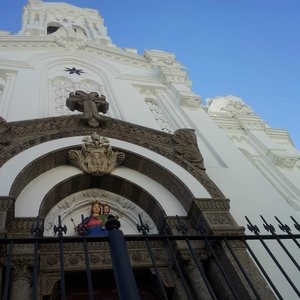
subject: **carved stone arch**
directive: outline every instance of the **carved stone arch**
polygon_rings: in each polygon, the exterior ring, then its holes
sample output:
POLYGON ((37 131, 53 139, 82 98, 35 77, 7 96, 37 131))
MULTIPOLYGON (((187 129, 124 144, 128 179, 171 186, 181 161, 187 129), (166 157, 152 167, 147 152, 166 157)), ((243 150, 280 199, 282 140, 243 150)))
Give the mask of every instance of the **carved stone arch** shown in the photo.
MULTIPOLYGON (((190 141, 193 149, 187 147, 187 151, 192 151, 187 157, 184 146, 179 152, 175 149, 181 142, 175 140, 175 135, 173 135, 136 125, 103 116, 106 125, 96 131, 103 136, 134 144, 156 153, 175 163, 193 176, 196 180, 200 182, 206 191, 213 197, 220 198, 224 198, 223 194, 208 176, 202 166, 195 162, 194 156, 197 158, 197 145, 195 141, 190 141)), ((80 118, 76 116, 64 116, 60 117, 29 121, 22 121, 14 123, 8 123, 13 129, 11 136, 13 142, 1 151, 0 162, 1 166, 14 156, 27 149, 45 142, 68 137, 73 137, 85 135, 91 135, 92 129, 81 122, 80 118)), ((184 134, 191 131, 188 129, 182 129, 178 131, 184 134)))
MULTIPOLYGON (((125 159, 123 163, 123 166, 145 175, 155 181, 169 191, 180 203, 187 213, 188 212, 192 204, 194 197, 186 185, 174 174, 159 164, 152 160, 133 152, 131 152, 122 148, 113 148, 117 150, 125 153, 125 159)), ((70 149, 74 149, 74 146, 71 146, 53 151, 37 158, 24 168, 23 168, 15 179, 11 187, 9 194, 17 199, 24 188, 32 181, 41 174, 59 166, 68 165, 68 153, 70 149)), ((51 202, 54 204, 47 208, 41 216, 45 217, 47 212, 58 202, 51 202)), ((131 200, 130 195, 120 192, 122 196, 131 200)), ((84 185, 84 189, 91 187, 97 187, 93 184, 91 185, 84 185)), ((102 177, 92 177, 94 183, 102 177)), ((59 197, 59 201, 66 197, 68 193, 59 197)), ((80 186, 80 182, 77 182, 75 178, 71 180, 80 186)), ((110 188, 106 188, 108 191, 115 192, 111 186, 110 188)), ((71 193, 70 186, 66 191, 71 193)), ((72 193, 80 191, 78 190, 72 190, 72 193)), ((70 179, 66 179, 68 182, 70 179)))
MULTIPOLYGON (((112 175, 106 175, 97 177, 86 174, 78 174, 55 185, 47 194, 42 201, 39 210, 39 216, 42 218, 46 218, 52 208, 56 206, 61 201, 70 195, 90 189, 95 188, 114 193, 127 199, 139 206, 154 222, 157 228, 161 228, 163 220, 166 215, 158 200, 152 195, 136 184, 118 176, 112 175)), ((73 199, 70 199, 70 206, 73 199)))

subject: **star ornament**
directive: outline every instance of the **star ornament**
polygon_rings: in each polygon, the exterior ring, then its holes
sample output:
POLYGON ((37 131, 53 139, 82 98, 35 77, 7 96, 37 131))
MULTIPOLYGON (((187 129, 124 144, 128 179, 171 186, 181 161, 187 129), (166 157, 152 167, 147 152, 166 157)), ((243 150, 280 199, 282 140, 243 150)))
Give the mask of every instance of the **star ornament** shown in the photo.
POLYGON ((65 71, 68 72, 70 73, 68 74, 75 74, 80 75, 84 73, 86 73, 82 70, 74 68, 76 67, 71 68, 67 68, 66 66, 65 71))

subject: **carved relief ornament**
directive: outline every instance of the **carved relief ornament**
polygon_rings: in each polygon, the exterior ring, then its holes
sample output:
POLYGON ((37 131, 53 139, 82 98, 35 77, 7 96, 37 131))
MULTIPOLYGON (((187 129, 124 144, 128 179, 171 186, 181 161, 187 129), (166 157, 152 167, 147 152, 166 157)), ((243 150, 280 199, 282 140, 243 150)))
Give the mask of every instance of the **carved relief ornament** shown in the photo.
POLYGON ((95 133, 90 137, 86 137, 83 139, 84 143, 82 146, 81 150, 69 150, 69 159, 70 163, 79 168, 85 172, 92 175, 100 176, 106 174, 108 174, 115 168, 123 162, 125 158, 125 154, 121 152, 113 151, 108 139, 99 135, 95 133))
POLYGON ((2 147, 2 145, 6 145, 9 144, 11 139, 10 134, 10 127, 4 119, 0 117, 0 150, 2 147))
POLYGON ((180 130, 176 130, 172 139, 175 142, 174 149, 177 155, 181 156, 183 159, 187 161, 192 165, 203 170, 205 170, 203 160, 203 158, 199 150, 197 143, 197 139, 195 133, 193 129, 178 129, 180 130))

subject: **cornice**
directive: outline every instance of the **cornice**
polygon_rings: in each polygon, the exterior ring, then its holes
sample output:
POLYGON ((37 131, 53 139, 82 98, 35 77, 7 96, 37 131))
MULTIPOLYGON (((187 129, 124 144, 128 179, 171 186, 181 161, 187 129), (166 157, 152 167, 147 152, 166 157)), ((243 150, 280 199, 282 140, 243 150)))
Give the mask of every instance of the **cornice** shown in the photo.
POLYGON ((27 62, 25 61, 17 61, 2 59, 0 59, 0 63, 1 69, 5 68, 20 69, 18 68, 29 69, 33 69, 33 66, 27 62))
MULTIPOLYGON (((0 36, 0 51, 13 49, 15 50, 19 49, 23 51, 25 49, 40 49, 51 48, 64 49, 67 51, 72 51, 58 45, 56 41, 55 37, 43 36, 29 36, 16 35, 14 36, 0 36)), ((91 53, 99 55, 105 58, 112 59, 119 62, 125 63, 139 67, 143 67, 152 68, 151 64, 147 60, 144 56, 137 54, 115 47, 111 47, 103 45, 88 41, 86 46, 84 50, 77 50, 87 53, 91 53)))

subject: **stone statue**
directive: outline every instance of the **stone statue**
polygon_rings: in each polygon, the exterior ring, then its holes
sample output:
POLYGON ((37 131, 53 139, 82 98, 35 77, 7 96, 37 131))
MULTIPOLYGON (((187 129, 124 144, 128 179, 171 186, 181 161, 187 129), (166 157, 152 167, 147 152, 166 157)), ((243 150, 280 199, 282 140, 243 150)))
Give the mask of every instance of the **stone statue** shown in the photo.
POLYGON ((101 205, 100 201, 96 200, 97 201, 92 202, 91 209, 91 215, 88 217, 83 219, 81 223, 77 226, 76 230, 80 235, 89 236, 107 236, 108 232, 105 226, 108 220, 113 219, 117 219, 120 217, 116 216, 115 216, 110 213, 110 206, 107 204, 101 205))

